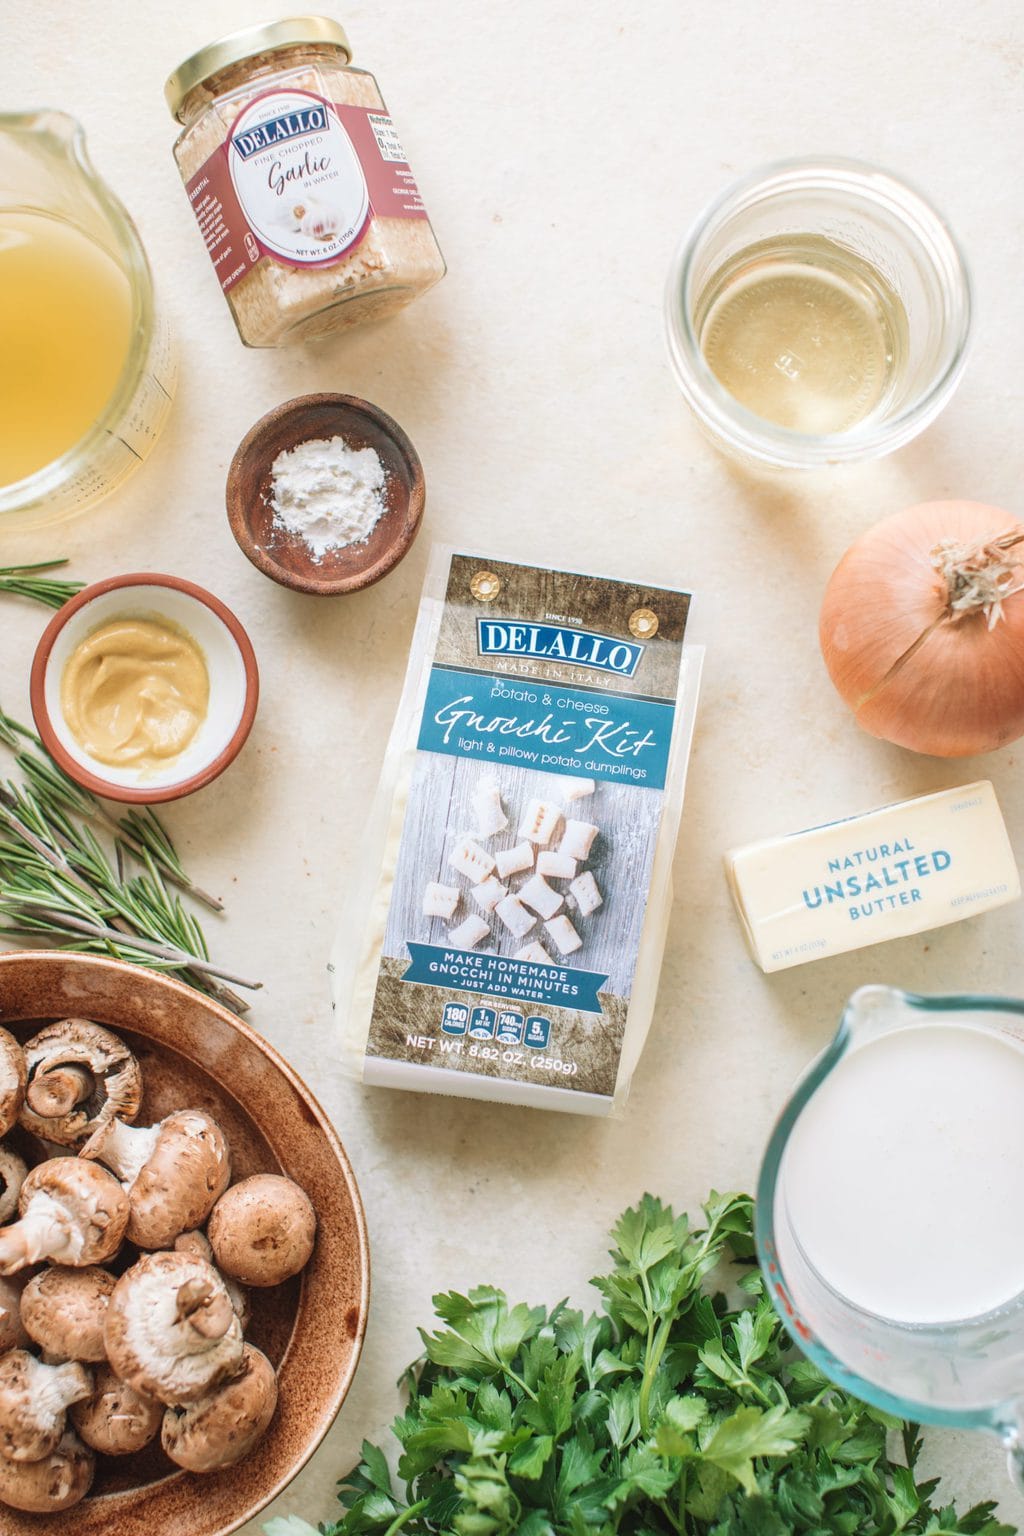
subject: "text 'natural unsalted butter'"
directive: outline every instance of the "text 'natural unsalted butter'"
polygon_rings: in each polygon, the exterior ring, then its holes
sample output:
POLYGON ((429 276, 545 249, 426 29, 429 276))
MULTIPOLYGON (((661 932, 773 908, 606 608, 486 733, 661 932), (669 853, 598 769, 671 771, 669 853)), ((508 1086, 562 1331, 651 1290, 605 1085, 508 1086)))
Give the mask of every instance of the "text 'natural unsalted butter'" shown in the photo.
POLYGON ((900 802, 861 815, 733 850, 725 858, 727 877, 753 956, 763 971, 770 972, 895 938, 912 935, 992 909, 1021 896, 1020 876, 991 782, 980 782, 900 802))

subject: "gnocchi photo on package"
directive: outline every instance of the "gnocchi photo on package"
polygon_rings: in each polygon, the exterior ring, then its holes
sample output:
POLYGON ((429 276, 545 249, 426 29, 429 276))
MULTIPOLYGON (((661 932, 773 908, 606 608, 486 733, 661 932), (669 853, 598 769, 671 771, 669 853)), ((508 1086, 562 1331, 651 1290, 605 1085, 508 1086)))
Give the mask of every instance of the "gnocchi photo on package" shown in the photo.
POLYGON ((370 1084, 604 1114, 624 1097, 650 1025, 671 904, 671 873, 698 692, 702 652, 684 643, 690 593, 435 549, 429 568, 404 687, 368 832, 369 848, 352 889, 331 962, 345 1071, 370 1084))

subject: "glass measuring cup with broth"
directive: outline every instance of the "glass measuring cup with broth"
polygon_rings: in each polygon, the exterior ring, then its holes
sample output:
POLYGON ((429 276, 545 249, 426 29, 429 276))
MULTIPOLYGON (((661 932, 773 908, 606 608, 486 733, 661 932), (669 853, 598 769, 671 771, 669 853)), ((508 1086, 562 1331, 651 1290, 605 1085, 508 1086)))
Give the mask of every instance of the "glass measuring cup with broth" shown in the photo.
POLYGON ((135 226, 90 164, 81 127, 63 112, 0 114, 0 358, 0 531, 55 521, 89 506, 120 484, 147 455, 167 418, 174 386, 174 371, 167 329, 157 315, 149 266, 135 226))
POLYGON ((718 446, 751 463, 794 468, 876 457, 906 443, 929 423, 948 400, 962 372, 970 320, 970 290, 964 261, 945 223, 921 196, 895 178, 854 161, 784 162, 740 181, 700 216, 681 246, 669 277, 665 306, 669 345, 675 375, 695 415, 718 446))
POLYGON ((756 1217, 758 1253, 770 1293, 798 1346, 830 1377, 855 1395, 910 1420, 988 1429, 1003 1438, 1016 1482, 1024 1487, 1024 1223, 1020 1219, 1019 1173, 1024 1165, 1024 1002, 982 997, 922 997, 872 985, 849 999, 836 1038, 799 1084, 771 1136, 760 1173, 756 1217))

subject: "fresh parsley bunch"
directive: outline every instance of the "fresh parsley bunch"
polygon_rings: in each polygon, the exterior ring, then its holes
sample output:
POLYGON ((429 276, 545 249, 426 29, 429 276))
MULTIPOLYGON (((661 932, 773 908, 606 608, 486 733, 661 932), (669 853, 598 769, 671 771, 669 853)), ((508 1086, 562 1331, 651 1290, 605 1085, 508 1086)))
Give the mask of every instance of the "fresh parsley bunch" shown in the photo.
MULTIPOLYGON (((503 1293, 488 1287, 433 1298, 442 1330, 422 1335, 427 1355, 406 1376, 411 1401, 392 1426, 400 1448, 397 1490, 383 1450, 364 1442, 362 1462, 341 1486, 342 1519, 319 1529, 328 1536, 452 1533, 456 1536, 705 1536, 784 1536, 788 1533, 882 1536, 942 1532, 978 1536, 1014 1536, 993 1517, 994 1502, 981 1503, 963 1514, 933 1501, 938 1479, 919 1483, 914 1470, 921 1444, 914 1428, 843 1393, 793 1351, 753 1264, 752 1203, 748 1196, 711 1194, 701 1230, 648 1194, 613 1229, 612 1271, 593 1282, 603 1297, 603 1313, 589 1317, 568 1307, 510 1307, 503 1293), (707 1283, 711 1272, 729 1257, 744 1264, 737 1309, 707 1283), (903 1460, 890 1460, 888 1441, 900 1444, 903 1460)), ((268 1536, 314 1536, 307 1523, 294 1517, 268 1523, 268 1536)))

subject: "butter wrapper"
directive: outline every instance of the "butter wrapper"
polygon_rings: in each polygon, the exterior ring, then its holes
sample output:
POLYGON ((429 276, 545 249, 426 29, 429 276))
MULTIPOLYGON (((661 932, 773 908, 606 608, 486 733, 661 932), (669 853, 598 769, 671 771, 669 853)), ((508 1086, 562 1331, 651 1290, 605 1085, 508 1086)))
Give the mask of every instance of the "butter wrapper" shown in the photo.
POLYGON ((724 857, 727 877, 753 958, 766 973, 946 925, 1013 901, 1021 895, 1020 876, 992 784, 982 781, 897 803, 857 816, 733 850, 724 857))

